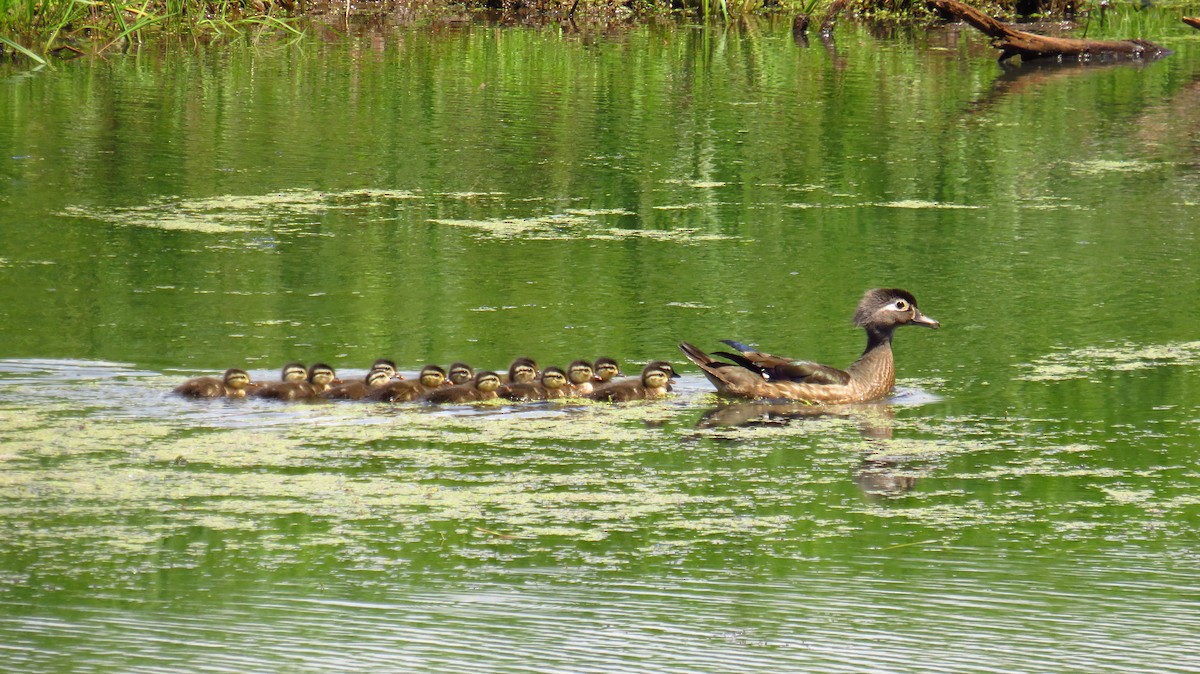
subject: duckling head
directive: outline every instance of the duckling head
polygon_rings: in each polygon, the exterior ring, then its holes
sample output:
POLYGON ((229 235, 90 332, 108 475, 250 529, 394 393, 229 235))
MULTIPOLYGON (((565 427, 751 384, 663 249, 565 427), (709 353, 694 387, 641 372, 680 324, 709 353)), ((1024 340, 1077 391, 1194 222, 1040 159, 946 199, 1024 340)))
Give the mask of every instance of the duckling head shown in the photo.
POLYGON ((307 378, 310 383, 321 387, 325 387, 336 381, 336 373, 332 367, 323 363, 316 363, 309 368, 307 378))
POLYGON ((393 378, 394 370, 390 373, 385 369, 379 369, 373 368, 365 375, 364 382, 368 388, 376 388, 386 384, 393 378))
POLYGON ((419 376, 419 380, 422 386, 429 388, 435 388, 440 386, 446 381, 446 373, 444 369, 437 365, 429 364, 424 367, 419 376))
POLYGON ((572 384, 577 385, 591 381, 594 375, 593 368, 591 364, 584 360, 575 360, 569 366, 567 372, 569 380, 572 384))
POLYGON ((541 373, 541 382, 544 387, 551 390, 560 389, 567 384, 567 375, 561 368, 555 367, 548 367, 541 373))
POLYGON ((302 363, 296 362, 290 362, 281 368, 281 381, 289 383, 297 383, 305 381, 308 377, 309 371, 302 363))
POLYGON ((395 362, 391 360, 382 358, 376 360, 372 365, 370 369, 372 371, 383 371, 387 373, 390 378, 395 377, 398 370, 395 362))
POLYGON ((242 369, 231 368, 226 371, 223 376, 223 381, 225 385, 235 390, 244 390, 251 382, 249 374, 242 369))
POLYGON ((457 385, 464 384, 473 380, 475 374, 471 366, 462 362, 456 362, 450 365, 448 372, 448 378, 452 383, 457 385))
POLYGON ((603 381, 607 382, 621 375, 619 365, 614 359, 606 357, 601 357, 596 359, 594 366, 594 370, 597 377, 603 381))
POLYGON ((670 363, 665 361, 652 361, 646 365, 643 371, 644 373, 653 370, 657 370, 662 372, 670 379, 678 378, 679 375, 677 374, 670 363))
POLYGON ((495 371, 482 371, 475 374, 473 380, 475 388, 481 391, 486 392, 494 391, 500 387, 502 382, 500 377, 495 371))
POLYGON ((509 381, 513 383, 530 383, 536 380, 538 376, 537 364, 533 359, 525 357, 519 357, 514 360, 510 366, 508 373, 509 381))

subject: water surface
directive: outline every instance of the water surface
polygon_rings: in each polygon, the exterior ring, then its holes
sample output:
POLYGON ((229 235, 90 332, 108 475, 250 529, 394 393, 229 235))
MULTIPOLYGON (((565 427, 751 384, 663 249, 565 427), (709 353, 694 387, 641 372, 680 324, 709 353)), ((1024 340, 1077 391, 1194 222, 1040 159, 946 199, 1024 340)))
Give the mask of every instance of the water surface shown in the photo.
POLYGON ((796 44, 785 22, 722 30, 659 26, 610 35, 484 27, 356 33, 343 39, 165 53, 155 49, 33 73, 6 72, 0 90, 0 611, 0 649, 11 670, 36 672, 279 671, 1196 671, 1197 478, 1197 205, 1200 201, 1197 37, 1181 31, 1155 37, 1177 54, 1142 66, 1001 69, 984 40, 954 32, 885 36, 842 26, 835 47, 796 44), (670 401, 619 406, 580 403, 469 408, 178 400, 167 392, 184 378, 237 366, 269 378, 286 360, 327 361, 349 378, 383 355, 407 369, 461 359, 494 369, 525 353, 548 365, 611 354, 633 372, 647 359, 679 360, 680 338, 714 349, 723 337, 844 367, 863 347, 848 318, 865 288, 905 286, 944 328, 897 333, 899 392, 883 404, 825 410, 723 406, 690 366, 670 401))

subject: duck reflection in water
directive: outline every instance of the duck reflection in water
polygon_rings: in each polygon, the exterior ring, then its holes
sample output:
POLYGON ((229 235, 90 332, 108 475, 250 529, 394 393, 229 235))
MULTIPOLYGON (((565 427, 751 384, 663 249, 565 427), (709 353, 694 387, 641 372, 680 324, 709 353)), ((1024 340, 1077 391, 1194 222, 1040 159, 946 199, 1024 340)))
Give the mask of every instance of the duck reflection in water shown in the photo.
MULTIPOLYGON (((841 405, 819 405, 781 401, 727 402, 707 411, 696 424, 697 428, 707 429, 756 426, 780 426, 804 420, 834 417, 853 419, 863 437, 880 450, 886 450, 893 438, 895 411, 894 406, 884 403, 841 405)), ((918 480, 903 464, 903 458, 883 458, 883 454, 869 454, 863 458, 853 475, 853 481, 868 499, 875 500, 898 497, 914 489, 918 480)))

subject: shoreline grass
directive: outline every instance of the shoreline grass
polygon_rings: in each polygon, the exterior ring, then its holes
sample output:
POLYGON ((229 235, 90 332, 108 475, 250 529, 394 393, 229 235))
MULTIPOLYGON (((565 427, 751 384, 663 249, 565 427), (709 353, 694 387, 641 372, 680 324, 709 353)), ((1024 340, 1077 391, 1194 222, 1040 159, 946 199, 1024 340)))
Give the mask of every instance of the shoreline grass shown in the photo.
MULTIPOLYGON (((40 66, 52 67, 52 57, 60 59, 102 55, 113 50, 123 50, 163 37, 188 37, 200 41, 255 35, 303 35, 302 21, 334 19, 348 24, 353 17, 383 16, 402 13, 415 22, 449 17, 458 20, 487 16, 509 17, 509 22, 533 25, 574 21, 632 25, 667 15, 686 16, 701 20, 729 21, 747 15, 764 13, 821 16, 835 0, 467 0, 460 2, 433 0, 360 0, 352 6, 349 0, 0 0, 0 60, 26 59, 40 66)), ((850 0, 846 13, 883 21, 934 21, 938 18, 922 0, 850 0)), ((1107 18, 1099 0, 1087 0, 1077 9, 1079 24, 1111 21, 1138 22, 1130 17, 1142 10, 1138 0, 1120 0, 1110 5, 1107 18)), ((1020 0, 978 0, 972 4, 989 13, 1004 18, 1014 17, 1020 0)), ((1066 18, 1063 0, 1041 0, 1039 18, 1066 18)), ((1157 7, 1188 6, 1169 2, 1157 7)))

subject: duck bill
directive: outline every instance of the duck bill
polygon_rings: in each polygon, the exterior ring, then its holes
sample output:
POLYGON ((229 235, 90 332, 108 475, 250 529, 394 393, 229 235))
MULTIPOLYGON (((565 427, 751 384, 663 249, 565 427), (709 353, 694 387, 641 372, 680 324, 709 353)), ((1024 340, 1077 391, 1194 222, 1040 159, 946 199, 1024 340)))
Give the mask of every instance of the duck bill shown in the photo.
POLYGON ((911 321, 912 324, 926 327, 934 329, 938 329, 940 325, 939 321, 925 315, 918 311, 916 311, 911 321))

